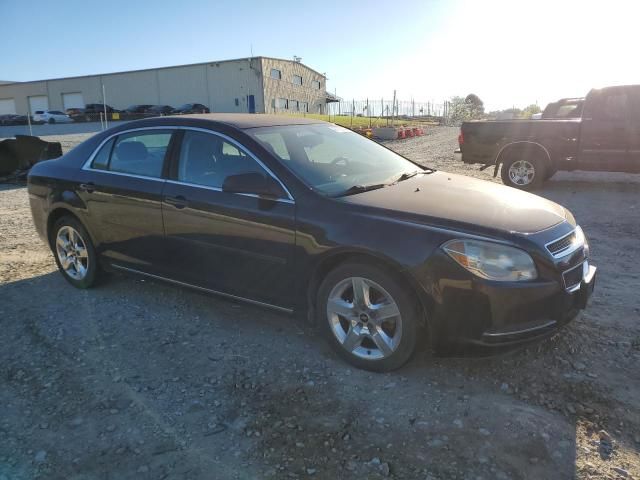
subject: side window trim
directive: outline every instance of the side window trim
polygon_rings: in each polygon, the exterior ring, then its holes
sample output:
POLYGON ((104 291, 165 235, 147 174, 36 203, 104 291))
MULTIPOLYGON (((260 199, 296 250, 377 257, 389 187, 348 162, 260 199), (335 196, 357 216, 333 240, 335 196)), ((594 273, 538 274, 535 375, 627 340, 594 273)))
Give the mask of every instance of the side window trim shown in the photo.
POLYGON ((174 142, 175 135, 179 132, 179 127, 171 126, 159 126, 155 127, 143 127, 120 131, 113 134, 104 139, 92 153, 88 159, 84 163, 80 170, 88 171, 92 171, 114 175, 125 176, 162 182, 166 181, 165 168, 167 163, 171 160, 170 156, 171 152, 169 150, 174 142), (156 177, 123 172, 119 172, 94 168, 92 166, 93 161, 101 150, 103 146, 113 139, 114 139, 109 157, 108 167, 110 166, 112 153, 119 136, 135 132, 149 130, 170 130, 172 135, 170 141, 164 160, 162 176, 156 177))
MULTIPOLYGON (((84 163, 81 169, 87 171, 94 171, 116 175, 126 176, 163 182, 167 181, 175 183, 188 185, 220 191, 222 190, 206 186, 187 183, 176 180, 180 149, 185 130, 199 131, 207 134, 216 135, 234 146, 256 162, 274 179, 278 182, 285 192, 288 198, 278 199, 277 201, 288 203, 295 203, 295 199, 284 183, 254 154, 244 146, 234 139, 222 133, 204 128, 169 125, 163 126, 143 127, 120 131, 113 134, 103 140, 84 163), (95 169, 91 167, 94 158, 105 144, 115 137, 125 134, 138 131, 145 131, 148 130, 172 130, 173 132, 168 151, 165 157, 165 166, 168 161, 170 164, 169 170, 163 171, 163 177, 151 177, 133 174, 117 172, 106 170, 95 169), (180 134, 179 140, 175 137, 180 134)), ((238 195, 251 196, 253 194, 240 194, 238 195)))

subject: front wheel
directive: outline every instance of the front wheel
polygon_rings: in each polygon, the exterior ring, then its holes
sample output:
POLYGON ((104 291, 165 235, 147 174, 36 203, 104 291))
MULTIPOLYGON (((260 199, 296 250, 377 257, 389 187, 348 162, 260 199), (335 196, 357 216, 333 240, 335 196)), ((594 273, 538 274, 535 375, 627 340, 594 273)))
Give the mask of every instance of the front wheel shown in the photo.
POLYGON ((48 121, 49 124, 55 124, 56 122, 57 121, 53 118, 50 118, 48 121))
POLYGON ((545 179, 545 170, 543 162, 535 158, 524 158, 514 157, 504 161, 501 168, 501 177, 503 184, 526 191, 532 190, 539 187, 545 179))
POLYGON ((415 350, 419 319, 419 309, 415 300, 411 298, 407 291, 395 277, 381 268, 371 265, 359 263, 349 263, 341 266, 330 272, 321 284, 317 299, 317 314, 320 327, 329 343, 340 356, 358 368, 380 372, 390 371, 399 368, 409 360, 415 350))
POLYGON ((85 228, 76 218, 69 216, 64 216, 55 223, 51 232, 51 244, 55 259, 59 270, 67 281, 77 288, 84 289, 89 288, 95 284, 100 269, 95 249, 85 228))

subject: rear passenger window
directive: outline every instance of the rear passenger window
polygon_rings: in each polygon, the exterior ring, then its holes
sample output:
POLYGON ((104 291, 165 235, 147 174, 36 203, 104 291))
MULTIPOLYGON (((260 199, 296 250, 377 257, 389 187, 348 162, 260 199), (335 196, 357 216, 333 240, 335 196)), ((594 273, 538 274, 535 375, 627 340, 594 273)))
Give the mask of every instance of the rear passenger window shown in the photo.
POLYGON ((179 158, 177 179, 184 182, 221 189, 225 179, 230 175, 255 172, 267 174, 258 163, 234 145, 216 135, 195 131, 186 131, 183 137, 179 158))
POLYGON ((95 169, 108 170, 110 156, 115 139, 112 139, 105 143, 94 158, 92 162, 91 167, 95 169))
POLYGON ((142 131, 125 133, 106 143, 93 160, 92 168, 100 169, 115 172, 158 178, 162 176, 162 172, 165 156, 168 148, 172 133, 171 131, 155 130, 153 131, 142 131))

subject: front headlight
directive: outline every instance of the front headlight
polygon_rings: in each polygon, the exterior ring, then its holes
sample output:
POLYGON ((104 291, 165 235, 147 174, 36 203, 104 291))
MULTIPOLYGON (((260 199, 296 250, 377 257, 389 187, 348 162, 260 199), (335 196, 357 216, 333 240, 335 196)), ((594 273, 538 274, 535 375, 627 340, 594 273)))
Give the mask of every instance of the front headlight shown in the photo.
POLYGON ((520 281, 537 279, 537 271, 534 263, 530 255, 520 249, 489 242, 474 240, 453 240, 446 243, 442 247, 449 256, 466 269, 481 278, 498 281, 520 281))

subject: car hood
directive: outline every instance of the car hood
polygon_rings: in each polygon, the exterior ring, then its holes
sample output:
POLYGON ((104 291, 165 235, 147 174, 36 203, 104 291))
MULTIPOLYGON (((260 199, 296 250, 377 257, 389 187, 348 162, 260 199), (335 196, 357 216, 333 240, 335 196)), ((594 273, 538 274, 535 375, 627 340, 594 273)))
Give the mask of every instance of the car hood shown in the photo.
POLYGON ((524 233, 534 233, 551 227, 567 220, 567 212, 564 207, 538 196, 509 187, 465 176, 441 172, 420 175, 387 187, 341 198, 348 203, 390 210, 399 217, 416 215, 429 218, 430 223, 438 224, 440 220, 478 226, 486 229, 524 233))

